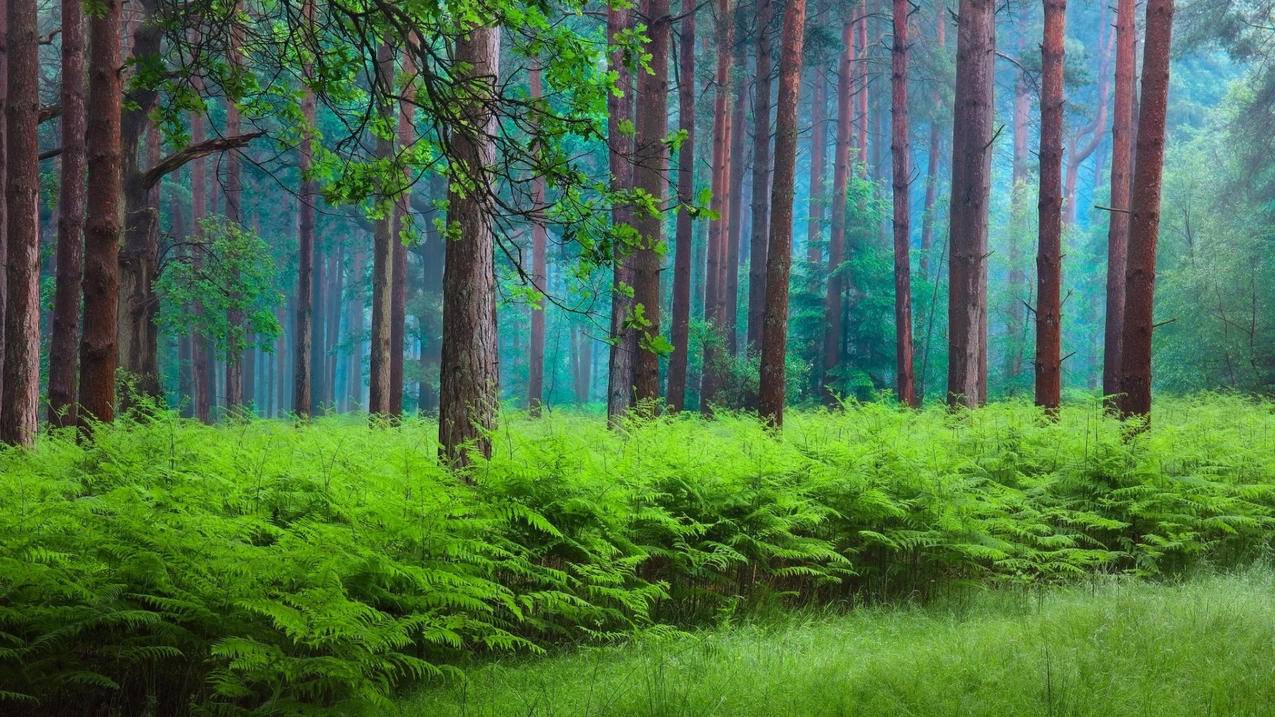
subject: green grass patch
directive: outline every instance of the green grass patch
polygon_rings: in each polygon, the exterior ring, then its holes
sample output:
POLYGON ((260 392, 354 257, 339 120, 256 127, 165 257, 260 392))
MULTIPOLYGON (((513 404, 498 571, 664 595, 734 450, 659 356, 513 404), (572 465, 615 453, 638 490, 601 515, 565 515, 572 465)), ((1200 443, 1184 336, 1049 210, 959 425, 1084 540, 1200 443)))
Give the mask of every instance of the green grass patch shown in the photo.
POLYGON ((1202 715, 1269 716, 1275 701, 1275 577, 1267 567, 1237 575, 1202 578, 1178 585, 1158 585, 1140 581, 1098 581, 1098 585, 1041 591, 1002 590, 945 600, 929 607, 869 608, 842 615, 802 615, 663 639, 639 640, 616 647, 582 649, 566 656, 490 665, 472 672, 465 683, 428 691, 402 703, 401 714, 476 717, 765 717, 877 715, 1017 717, 1021 715, 1198 717, 1202 715))
POLYGON ((1005 403, 971 412, 907 411, 884 403, 791 414, 780 438, 746 415, 664 418, 608 431, 601 417, 557 413, 540 421, 509 415, 495 434, 495 453, 461 480, 438 466, 434 424, 415 420, 395 429, 369 429, 361 417, 327 419, 304 425, 264 421, 207 427, 170 416, 101 428, 92 443, 78 444, 68 435, 42 438, 33 450, 0 450, 0 711, 159 713, 275 714, 317 710, 391 709, 402 687, 455 678, 466 666, 505 656, 716 624, 768 611, 936 599, 970 585, 1004 587, 1087 581, 1098 575, 1170 576, 1212 565, 1248 564, 1270 549, 1275 508, 1275 404, 1232 397, 1160 400, 1152 430, 1131 436, 1095 404, 1069 405, 1055 423, 1027 404, 1005 403))

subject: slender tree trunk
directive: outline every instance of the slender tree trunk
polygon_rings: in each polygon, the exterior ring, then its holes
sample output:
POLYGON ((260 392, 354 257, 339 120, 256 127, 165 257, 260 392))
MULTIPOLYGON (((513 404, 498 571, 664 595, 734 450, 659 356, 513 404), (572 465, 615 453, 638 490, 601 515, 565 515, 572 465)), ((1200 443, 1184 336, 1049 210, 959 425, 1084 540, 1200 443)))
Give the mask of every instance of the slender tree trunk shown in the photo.
POLYGON ((1108 233, 1108 262, 1106 284, 1106 311, 1104 331, 1104 355, 1102 389, 1105 396, 1114 396, 1120 389, 1121 345, 1125 298, 1124 278, 1126 273, 1133 150, 1135 46, 1136 42, 1135 0, 1118 0, 1116 26, 1115 99, 1112 129, 1112 150, 1110 203, 1114 210, 1110 213, 1108 233))
POLYGON ((892 89, 892 157, 896 348, 896 374, 898 397, 903 403, 914 407, 918 405, 914 379, 913 358, 910 259, 910 217, 909 184, 911 173, 907 82, 908 70, 908 14, 911 6, 908 0, 893 0, 892 89))
MULTIPOLYGON (((723 322, 726 351, 731 357, 738 356, 738 326, 740 257, 742 229, 743 184, 745 173, 747 87, 742 79, 736 84, 731 122, 732 132, 728 164, 730 168, 728 194, 729 208, 728 229, 723 289, 724 295, 724 311, 723 322)), ((745 59, 741 57, 741 65, 745 59)))
POLYGON ((853 162, 863 165, 864 176, 867 176, 869 140, 868 134, 869 120, 869 102, 870 98, 868 70, 869 55, 867 30, 868 14, 867 0, 863 0, 858 11, 857 20, 857 54, 856 70, 858 77, 856 95, 858 102, 858 139, 856 144, 858 155, 853 162))
MULTIPOLYGON (((7 238, 7 201, 4 188, 7 174, 7 103, 8 89, 7 4, 4 9, 0 9, 0 376, 2 376, 5 343, 4 334, 5 308, 7 301, 6 252, 7 238)), ((3 410, 3 391, 0 389, 0 414, 3 410)))
POLYGON ((39 232, 38 209, 39 176, 37 142, 39 105, 38 84, 39 73, 37 35, 38 15, 35 0, 7 0, 7 55, 6 160, 5 188, 7 232, 7 290, 3 371, 0 387, 0 441, 13 445, 31 445, 35 438, 39 387, 39 232))
POLYGON ((75 426, 76 397, 77 350, 82 293, 83 235, 86 193, 85 132, 86 71, 85 64, 85 30, 81 0, 63 0, 61 4, 61 74, 61 155, 58 236, 56 255, 57 276, 50 347, 48 384, 49 406, 48 416, 50 425, 64 427, 75 426))
MULTIPOLYGON (((1023 265, 1021 244, 1027 231, 1028 159, 1028 128, 1031 100, 1026 70, 1021 68, 1016 81, 1013 109, 1013 185, 1011 197, 1011 229, 1008 239, 1008 271, 1009 299, 1007 329, 1009 340, 1006 350, 1006 377, 1012 384, 1022 371, 1025 302, 1030 297, 1023 265)), ((1022 41, 1020 37, 1019 46, 1021 55, 1022 41)))
MULTIPOLYGON (((937 120, 931 119, 929 129, 929 139, 927 157, 927 172, 921 235, 920 258, 920 271, 923 277, 930 277, 929 264, 933 241, 933 231, 937 203, 939 170, 939 157, 941 150, 941 127, 937 120)), ((936 42, 940 52, 945 54, 946 42, 946 8, 944 0, 939 0, 936 9, 936 42)), ((936 85, 931 97, 936 113, 941 104, 941 95, 936 85)), ((937 293, 937 285, 930 290, 937 293)), ((924 375, 921 387, 924 390, 924 375)))
MULTIPOLYGON (((225 408, 229 414, 242 407, 244 400, 243 360, 244 356, 244 317, 240 310, 230 310, 227 317, 231 329, 227 343, 225 367, 225 408)), ((237 152, 230 152, 226 157, 226 172, 224 189, 225 199, 225 217, 238 225, 242 222, 241 204, 242 172, 241 160, 237 152)), ((235 136, 239 134, 241 125, 240 111, 234 100, 227 97, 226 106, 226 136, 235 136)), ((231 27, 230 32, 229 62, 239 63, 239 27, 231 27)), ((241 0, 236 0, 236 12, 240 7, 241 0)))
MULTIPOLYGON (((211 422, 215 382, 213 374, 213 355, 208 338, 193 330, 190 336, 192 347, 194 402, 194 415, 200 421, 206 424, 211 422)), ((191 169, 191 225, 189 239, 194 245, 192 261, 197 268, 202 265, 204 258, 204 239, 199 222, 205 217, 208 194, 206 178, 206 162, 203 158, 193 161, 191 169)), ((191 143, 202 142, 205 138, 204 115, 199 111, 191 113, 191 143)), ((197 303, 194 311, 201 312, 203 307, 197 303)))
MULTIPOLYGON (((391 294, 393 278, 393 238, 392 216, 388 215, 376 222, 373 247, 372 278, 372 308, 369 371, 369 411, 374 421, 390 417, 390 372, 391 294)), ((394 63, 391 48, 383 43, 378 50, 379 76, 385 85, 381 90, 388 96, 393 90, 394 63)), ((378 138, 376 145, 376 155, 387 162, 393 155, 393 141, 387 138, 378 138)), ((394 115, 386 97, 380 110, 383 119, 387 121, 394 115)))
POLYGON ((711 411, 722 382, 720 349, 722 345, 719 341, 724 331, 724 274, 729 227, 728 220, 729 147, 731 142, 730 89, 734 18, 731 0, 717 0, 717 55, 712 156, 712 196, 710 207, 717 217, 709 223, 706 256, 705 303, 705 318, 710 334, 704 342, 701 394, 701 409, 705 412, 711 411))
MULTIPOLYGON (((392 277, 390 289, 389 382, 389 414, 395 422, 400 421, 403 413, 406 323, 407 273, 407 248, 403 241, 402 232, 408 219, 413 179, 409 168, 404 168, 404 183, 395 205, 391 236, 392 262, 392 277)), ((398 143, 401 151, 407 150, 413 143, 415 136, 414 116, 415 108, 415 87, 410 84, 402 89, 398 113, 398 143)), ((411 78, 416 72, 410 53, 403 53, 403 74, 411 78)))
POLYGON ((792 255, 792 230, 797 130, 797 107, 799 96, 806 0, 788 0, 785 10, 782 32, 776 119, 775 159, 772 195, 773 210, 767 259, 766 302, 760 375, 759 409, 763 420, 777 429, 782 428, 785 397, 785 374, 789 284, 792 255))
POLYGON ((979 405, 984 401, 986 362, 986 289, 988 213, 994 114, 995 4, 992 0, 960 0, 958 31, 955 103, 952 149, 952 173, 949 230, 950 255, 948 400, 950 404, 979 405))
POLYGON ((1036 404, 1056 413, 1060 403, 1061 381, 1060 324, 1061 298, 1062 168, 1062 140, 1064 97, 1064 53, 1066 0, 1044 0, 1044 33, 1042 49, 1041 97, 1039 228, 1039 246, 1037 259, 1038 291, 1036 314, 1035 398, 1036 404))
POLYGON ((822 262, 822 252, 821 241, 824 218, 824 197, 826 141, 826 95, 827 83, 823 68, 815 65, 812 69, 812 126, 808 208, 806 258, 809 264, 816 266, 822 262))
MULTIPOLYGON (((418 320, 421 330, 421 358, 422 378, 418 400, 419 410, 429 415, 436 415, 438 410, 438 379, 441 356, 441 300, 443 269, 445 262, 445 241, 430 217, 425 218, 424 243, 420 254, 423 273, 421 285, 424 296, 421 302, 422 312, 418 320)), ((447 194, 447 180, 442 175, 430 175, 428 182, 431 198, 444 198, 447 194)))
POLYGON ((695 115, 695 0, 683 0, 682 11, 684 16, 679 37, 679 128, 685 135, 678 154, 677 190, 680 206, 677 218, 672 299, 672 315, 671 336, 673 348, 669 359, 667 381, 667 399, 670 411, 677 412, 684 410, 687 381, 693 242, 693 220, 688 208, 694 201, 695 115))
POLYGON ((329 258, 329 287, 326 293, 329 310, 328 324, 327 383, 333 410, 338 410, 338 398, 336 382, 336 365, 339 359, 341 342, 340 327, 341 309, 345 308, 346 322, 346 381, 345 392, 346 411, 361 411, 364 405, 363 376, 363 356, 365 308, 366 241, 361 238, 350 254, 348 273, 343 274, 344 252, 334 251, 329 258))
MULTIPOLYGON (((531 195, 533 217, 532 236, 532 288, 542 296, 531 308, 530 316, 531 330, 529 356, 528 409, 533 416, 540 416, 544 397, 545 307, 543 299, 547 291, 547 277, 546 254, 547 233, 542 214, 545 208, 545 182, 542 174, 532 178, 531 195)), ((530 68, 529 77, 530 95, 533 101, 542 98, 541 71, 539 65, 530 68)))
MULTIPOLYGON (((633 398, 634 364, 637 351, 637 333, 629 320, 633 302, 630 293, 633 281, 633 260, 630 247, 617 247, 613 262, 610 333, 611 339, 608 373, 607 412, 609 425, 614 426, 628 410, 633 398)), ((626 128, 632 123, 634 112, 634 86, 617 37, 630 28, 631 12, 625 7, 613 6, 608 9, 607 31, 609 47, 608 70, 616 75, 616 91, 608 95, 608 152, 612 191, 619 193, 629 192, 633 184, 633 138, 626 128)), ((631 207, 624 201, 617 201, 612 210, 612 222, 617 228, 633 222, 631 207)))
POLYGON ((1148 416, 1151 408, 1151 350, 1154 325, 1153 306, 1166 114, 1170 72, 1169 66, 1174 0, 1147 0, 1140 106, 1128 245, 1125 312, 1121 345, 1121 380, 1118 406, 1123 416, 1148 416))
POLYGON ((650 71, 639 74, 637 95, 643 109, 637 116, 635 186, 650 195, 661 210, 656 213, 644 212, 635 218, 641 245, 634 258, 634 303, 643 310, 644 321, 634 368, 634 399, 640 402, 655 401, 659 396, 659 355, 652 345, 660 335, 660 274, 663 249, 663 211, 667 190, 668 145, 665 141, 667 132, 668 66, 672 22, 668 0, 644 0, 649 35, 650 71))
POLYGON ((747 338, 748 351, 756 353, 760 351, 765 301, 766 254, 768 244, 771 159, 770 153, 771 131, 771 110, 770 101, 773 64, 770 39, 773 10, 771 0, 757 0, 756 59, 753 110, 754 137, 752 167, 752 214, 749 259, 748 331, 747 338))
MULTIPOLYGON (((299 148, 299 166, 301 177, 298 212, 298 267, 294 343, 293 412, 300 417, 309 418, 314 408, 313 387, 314 310, 316 305, 315 292, 322 281, 318 268, 322 262, 315 263, 315 202, 317 198, 316 184, 310 176, 313 164, 313 134, 316 130, 316 100, 308 84, 303 91, 301 107, 305 125, 299 148)), ((313 22, 314 0, 307 0, 302 9, 307 22, 313 22)), ((312 75, 313 69, 308 63, 302 72, 307 81, 312 75)))
POLYGON ((844 291, 843 272, 848 183, 851 170, 851 162, 853 77, 857 72, 854 48, 855 24, 859 19, 856 11, 856 19, 844 23, 842 30, 843 49, 839 65, 837 113, 837 133, 834 154, 834 178, 831 205, 831 223, 827 287, 824 310, 824 330, 820 385, 825 402, 832 404, 836 402, 836 396, 831 387, 834 371, 839 361, 842 340, 841 329, 842 302, 844 291))
POLYGON ((477 189, 459 193, 454 187, 449 193, 448 222, 459 226, 459 237, 448 247, 443 290, 443 335, 439 431, 440 457, 451 465, 468 465, 470 449, 490 458, 491 444, 489 433, 495 422, 499 382, 495 302, 492 212, 488 190, 490 168, 494 161, 495 116, 489 111, 488 98, 497 91, 500 29, 493 27, 476 27, 456 43, 455 57, 470 69, 464 81, 473 87, 473 100, 456 109, 465 129, 457 127, 453 142, 453 167, 477 189))

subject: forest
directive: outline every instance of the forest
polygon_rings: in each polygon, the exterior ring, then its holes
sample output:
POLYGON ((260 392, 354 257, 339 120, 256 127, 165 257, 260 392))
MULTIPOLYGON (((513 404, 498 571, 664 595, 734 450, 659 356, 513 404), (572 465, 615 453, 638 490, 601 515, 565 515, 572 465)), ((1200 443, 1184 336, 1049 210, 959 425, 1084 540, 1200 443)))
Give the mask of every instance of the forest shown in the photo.
POLYGON ((1275 0, 3 0, 0 40, 0 714, 61 715, 1113 715, 1269 715, 1275 702, 1275 155, 1275 0))

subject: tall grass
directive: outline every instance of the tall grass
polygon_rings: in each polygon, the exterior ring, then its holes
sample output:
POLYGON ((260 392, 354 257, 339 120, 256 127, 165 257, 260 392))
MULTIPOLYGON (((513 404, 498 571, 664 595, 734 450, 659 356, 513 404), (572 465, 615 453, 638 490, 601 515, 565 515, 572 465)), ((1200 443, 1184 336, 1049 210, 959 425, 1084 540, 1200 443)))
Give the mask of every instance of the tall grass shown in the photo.
POLYGON ((413 420, 396 429, 371 430, 356 416, 301 425, 261 420, 209 428, 165 414, 147 422, 102 427, 91 444, 77 444, 67 436, 44 438, 32 451, 0 451, 0 703, 48 712, 275 713, 372 705, 387 709, 403 683, 448 675, 478 656, 709 624, 761 609, 822 604, 855 605, 941 595, 962 584, 1066 582, 1101 573, 1156 575, 1250 560, 1270 547, 1275 506, 1275 404, 1230 397, 1162 401, 1151 431, 1129 435, 1095 405, 1071 405, 1054 423, 1024 404, 1003 404, 972 412, 904 411, 885 404, 853 405, 844 411, 796 413, 778 438, 749 416, 662 418, 608 431, 600 417, 555 414, 540 421, 509 415, 496 432, 494 457, 475 465, 468 485, 438 466, 433 424, 413 420))

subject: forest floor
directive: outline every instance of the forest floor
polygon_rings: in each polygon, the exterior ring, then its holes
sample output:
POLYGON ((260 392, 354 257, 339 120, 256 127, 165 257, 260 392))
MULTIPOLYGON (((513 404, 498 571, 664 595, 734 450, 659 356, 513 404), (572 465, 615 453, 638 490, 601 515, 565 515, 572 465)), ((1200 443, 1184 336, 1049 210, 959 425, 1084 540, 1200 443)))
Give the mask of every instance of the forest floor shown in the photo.
POLYGON ((465 682, 425 691, 401 703, 402 714, 477 717, 581 717, 606 715, 644 717, 883 715, 1051 715, 1258 716, 1275 714, 1275 572, 1265 565, 1238 573, 1200 577, 1176 585, 1113 579, 1063 589, 971 591, 925 606, 858 609, 847 614, 801 613, 669 637, 635 640, 618 646, 587 648, 548 658, 497 662, 473 671, 465 682))

